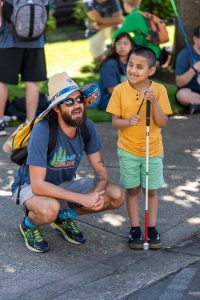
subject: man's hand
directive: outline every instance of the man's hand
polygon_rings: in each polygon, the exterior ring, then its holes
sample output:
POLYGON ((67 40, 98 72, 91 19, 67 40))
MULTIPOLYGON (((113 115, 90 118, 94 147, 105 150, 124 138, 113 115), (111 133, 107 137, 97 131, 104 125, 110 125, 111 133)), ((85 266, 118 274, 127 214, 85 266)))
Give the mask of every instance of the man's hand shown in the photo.
POLYGON ((91 208, 92 210, 97 211, 101 210, 104 204, 104 200, 103 193, 106 191, 103 191, 99 192, 94 192, 82 195, 81 199, 80 204, 87 208, 91 208))

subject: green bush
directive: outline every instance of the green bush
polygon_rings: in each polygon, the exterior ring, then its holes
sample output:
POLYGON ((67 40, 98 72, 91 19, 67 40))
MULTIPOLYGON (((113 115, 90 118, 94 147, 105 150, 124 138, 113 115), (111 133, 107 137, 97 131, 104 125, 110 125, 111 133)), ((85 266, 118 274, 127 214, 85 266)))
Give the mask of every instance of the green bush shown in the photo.
POLYGON ((53 14, 53 8, 50 8, 48 18, 48 20, 46 24, 45 32, 47 33, 51 32, 55 30, 57 26, 56 24, 56 20, 53 14))
POLYGON ((86 27, 85 26, 86 13, 84 8, 83 1, 81 0, 77 0, 76 3, 75 9, 73 17, 75 21, 75 25, 76 24, 82 27, 86 27))
POLYGON ((166 1, 160 0, 143 0, 142 2, 141 9, 147 11, 148 11, 169 22, 172 22, 173 10, 171 5, 170 0, 164 0, 166 1))
MULTIPOLYGON (((172 6, 171 5, 170 0, 164 0, 166 1, 160 0, 142 0, 141 8, 142 9, 140 10, 147 11, 156 15, 162 19, 170 23, 172 22, 173 12, 172 6)), ((120 0, 122 6, 123 8, 123 0, 120 0)))

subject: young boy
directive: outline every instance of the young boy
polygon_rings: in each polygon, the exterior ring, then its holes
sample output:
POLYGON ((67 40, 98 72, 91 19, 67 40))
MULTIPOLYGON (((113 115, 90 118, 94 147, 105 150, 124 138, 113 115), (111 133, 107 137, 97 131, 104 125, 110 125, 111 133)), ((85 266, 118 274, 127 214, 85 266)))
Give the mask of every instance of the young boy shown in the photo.
POLYGON ((106 111, 112 113, 112 125, 118 129, 118 153, 120 165, 120 182, 127 192, 127 208, 131 226, 129 237, 129 247, 135 249, 142 249, 144 240, 139 221, 139 196, 141 191, 145 192, 146 160, 146 101, 150 101, 151 108, 149 146, 149 189, 148 193, 149 197, 149 220, 148 235, 150 249, 158 249, 161 247, 160 236, 155 227, 156 223, 157 209, 157 189, 163 185, 163 147, 162 142, 161 129, 167 125, 167 116, 172 113, 166 89, 163 85, 152 81, 148 78, 156 72, 156 58, 154 53, 151 49, 144 47, 133 50, 128 61, 127 72, 128 80, 116 86, 113 92, 106 111))

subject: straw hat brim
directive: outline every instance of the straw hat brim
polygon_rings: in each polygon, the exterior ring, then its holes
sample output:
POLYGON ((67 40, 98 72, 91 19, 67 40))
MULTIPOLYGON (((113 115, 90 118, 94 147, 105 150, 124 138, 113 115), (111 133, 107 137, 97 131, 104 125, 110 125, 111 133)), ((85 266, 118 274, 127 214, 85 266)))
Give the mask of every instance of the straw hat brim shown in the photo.
POLYGON ((80 91, 84 98, 84 104, 85 108, 94 108, 98 106, 100 99, 100 91, 99 86, 95 83, 89 83, 91 84, 87 84, 81 87, 78 87, 71 90, 56 98, 48 107, 48 108, 39 115, 38 118, 42 119, 43 118, 52 110, 52 108, 59 104, 65 99, 75 92, 78 91, 80 91))

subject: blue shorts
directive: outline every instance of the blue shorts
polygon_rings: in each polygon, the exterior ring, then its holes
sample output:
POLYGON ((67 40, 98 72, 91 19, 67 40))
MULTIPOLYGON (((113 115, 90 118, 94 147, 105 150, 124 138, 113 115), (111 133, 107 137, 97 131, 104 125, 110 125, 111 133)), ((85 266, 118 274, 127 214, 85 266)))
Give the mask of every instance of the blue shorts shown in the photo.
MULTIPOLYGON (((118 148, 118 153, 120 168, 120 184, 123 188, 128 189, 135 188, 141 186, 144 188, 146 187, 146 157, 142 157, 136 156, 128 152, 118 148)), ((155 190, 159 188, 164 184, 163 171, 163 155, 155 157, 149 157, 149 165, 148 188, 150 190, 155 190)))

